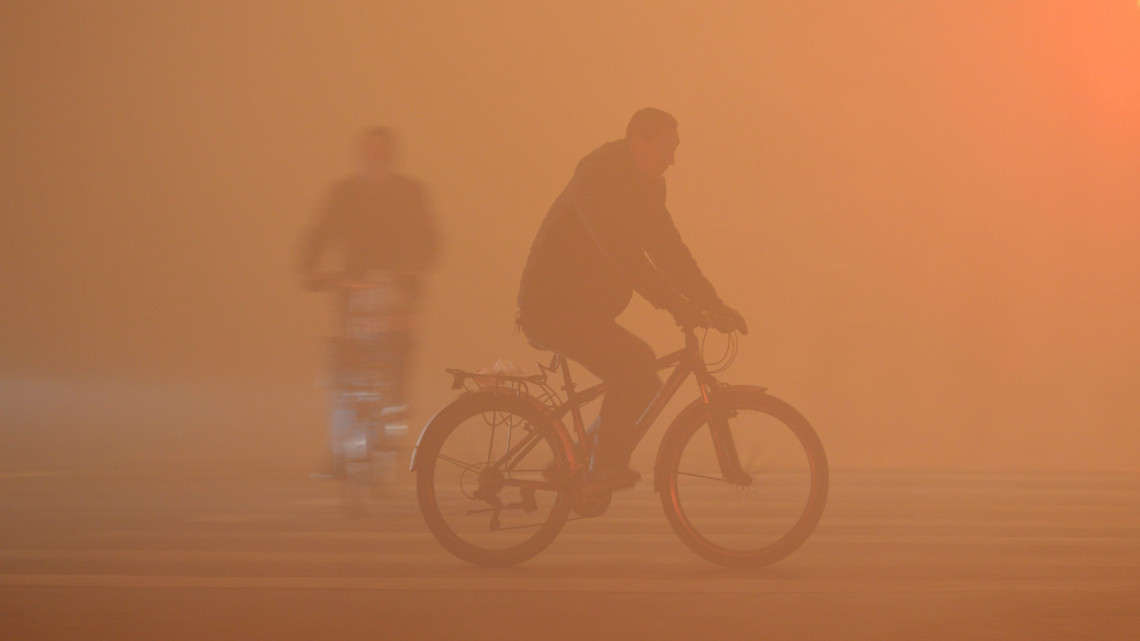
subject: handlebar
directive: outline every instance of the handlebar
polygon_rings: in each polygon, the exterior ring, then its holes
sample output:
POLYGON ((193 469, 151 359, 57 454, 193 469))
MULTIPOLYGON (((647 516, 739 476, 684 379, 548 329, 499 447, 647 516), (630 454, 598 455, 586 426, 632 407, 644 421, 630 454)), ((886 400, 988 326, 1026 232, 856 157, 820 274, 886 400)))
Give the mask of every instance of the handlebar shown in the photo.
POLYGON ((698 309, 694 305, 679 311, 673 311, 676 324, 686 330, 691 330, 698 327, 715 329, 722 333, 739 333, 745 336, 748 332, 747 326, 742 316, 733 309, 726 307, 720 312, 698 309))
POLYGON ((413 271, 389 270, 384 271, 374 270, 363 272, 335 272, 307 275, 303 282, 303 287, 311 291, 332 291, 346 289, 360 289, 388 285, 408 280, 417 273, 413 271))
POLYGON ((685 339, 685 350, 696 357, 702 364, 698 371, 705 375, 719 373, 730 367, 735 360, 741 332, 735 328, 725 331, 721 330, 727 337, 727 342, 724 354, 712 362, 706 361, 703 355, 705 346, 703 338, 698 338, 695 331, 699 327, 705 328, 707 338, 707 330, 712 324, 712 316, 706 312, 701 312, 698 323, 684 323, 680 327, 685 339))

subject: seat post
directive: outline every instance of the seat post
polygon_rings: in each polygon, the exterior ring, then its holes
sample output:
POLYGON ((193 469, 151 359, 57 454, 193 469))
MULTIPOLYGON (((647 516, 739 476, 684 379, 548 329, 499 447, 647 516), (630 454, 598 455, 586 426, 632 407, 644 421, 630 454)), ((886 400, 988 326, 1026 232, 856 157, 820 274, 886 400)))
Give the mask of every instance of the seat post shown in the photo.
POLYGON ((575 390, 568 363, 569 361, 565 356, 559 353, 556 357, 557 359, 557 366, 561 371, 564 384, 564 389, 568 396, 568 401, 572 401, 575 394, 575 390))
POLYGON ((581 414, 580 408, 578 406, 575 387, 571 375, 569 365, 569 359, 564 355, 560 353, 556 353, 557 364, 562 373, 564 384, 563 388, 567 396, 566 404, 570 408, 570 412, 573 418, 574 426, 576 432, 580 438, 584 438, 585 428, 581 414))

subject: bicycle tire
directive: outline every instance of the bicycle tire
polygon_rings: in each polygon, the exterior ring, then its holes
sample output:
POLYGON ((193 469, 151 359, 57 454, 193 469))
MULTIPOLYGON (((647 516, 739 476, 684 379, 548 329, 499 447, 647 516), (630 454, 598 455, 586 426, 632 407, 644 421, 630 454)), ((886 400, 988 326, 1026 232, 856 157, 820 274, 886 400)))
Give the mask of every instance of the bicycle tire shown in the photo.
MULTIPOLYGON (((492 525, 491 519, 504 517, 502 512, 496 513, 491 499, 479 495, 485 475, 495 476, 488 465, 499 428, 508 424, 507 431, 518 428, 516 436, 521 438, 533 430, 539 430, 536 446, 526 455, 526 470, 514 469, 505 472, 506 478, 529 474, 530 478, 567 478, 570 465, 564 439, 549 417, 545 415, 536 401, 527 402, 512 394, 476 393, 461 398, 441 410, 426 428, 417 449, 415 466, 418 504, 429 530, 445 549, 464 561, 481 566, 509 566, 528 560, 546 548, 560 532, 572 509, 572 499, 567 482, 541 493, 541 506, 546 508, 545 516, 535 518, 535 524, 506 527, 492 525), (452 454, 453 450, 480 450, 485 445, 489 453, 483 461, 459 459, 452 454), (508 531, 521 533, 521 540, 509 543, 493 534, 508 531), (471 441, 490 432, 489 443, 478 443, 469 448, 463 439, 471 441), (489 514, 487 530, 483 532, 480 518, 489 514), (532 527, 532 532, 520 532, 532 527)), ((506 518, 522 517, 527 508, 514 508, 506 518)), ((537 512, 539 493, 532 489, 530 499, 537 512)), ((507 487, 495 491, 494 498, 500 493, 513 494, 515 488, 507 487)), ((525 489, 519 489, 522 503, 526 503, 525 489)))
POLYGON ((660 499, 670 526, 685 545, 702 558, 725 567, 752 568, 773 564, 797 550, 815 530, 826 504, 830 475, 823 445, 808 421, 794 408, 757 387, 735 386, 724 391, 731 416, 729 423, 742 465, 753 481, 747 486, 722 479, 707 426, 707 411, 699 400, 683 411, 663 437, 657 470, 660 499), (689 469, 713 470, 705 475, 689 469), (750 496, 760 500, 745 504, 750 496))

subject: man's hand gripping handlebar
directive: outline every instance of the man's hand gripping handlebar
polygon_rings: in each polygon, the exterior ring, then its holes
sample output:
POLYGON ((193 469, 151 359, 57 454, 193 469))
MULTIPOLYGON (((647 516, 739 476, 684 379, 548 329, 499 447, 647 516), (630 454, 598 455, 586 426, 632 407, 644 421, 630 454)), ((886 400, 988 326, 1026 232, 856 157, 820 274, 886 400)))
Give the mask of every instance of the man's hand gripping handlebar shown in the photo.
POLYGON ((710 327, 724 333, 738 331, 743 335, 747 335, 748 331, 747 325, 743 317, 737 310, 722 304, 718 309, 704 310, 691 301, 684 299, 671 306, 668 311, 672 314, 677 325, 685 328, 710 327))

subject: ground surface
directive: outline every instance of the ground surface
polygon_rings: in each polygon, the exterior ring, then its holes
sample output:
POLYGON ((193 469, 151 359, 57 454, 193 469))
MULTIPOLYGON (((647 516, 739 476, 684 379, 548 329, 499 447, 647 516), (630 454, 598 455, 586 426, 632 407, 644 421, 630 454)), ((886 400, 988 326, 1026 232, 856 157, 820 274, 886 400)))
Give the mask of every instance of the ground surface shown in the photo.
POLYGON ((517 569, 493 570, 470 567, 450 556, 427 534, 407 484, 374 501, 363 518, 344 515, 335 483, 311 479, 298 465, 253 470, 224 465, 179 472, 154 463, 145 470, 24 469, 0 472, 0 630, 1 639, 321 639, 328 638, 467 639, 1025 639, 1127 639, 1140 631, 1140 479, 1132 476, 834 472, 830 504, 814 537, 793 556, 763 571, 733 572, 711 566, 688 551, 671 533, 648 484, 618 497, 605 517, 569 523, 550 549, 517 569))

